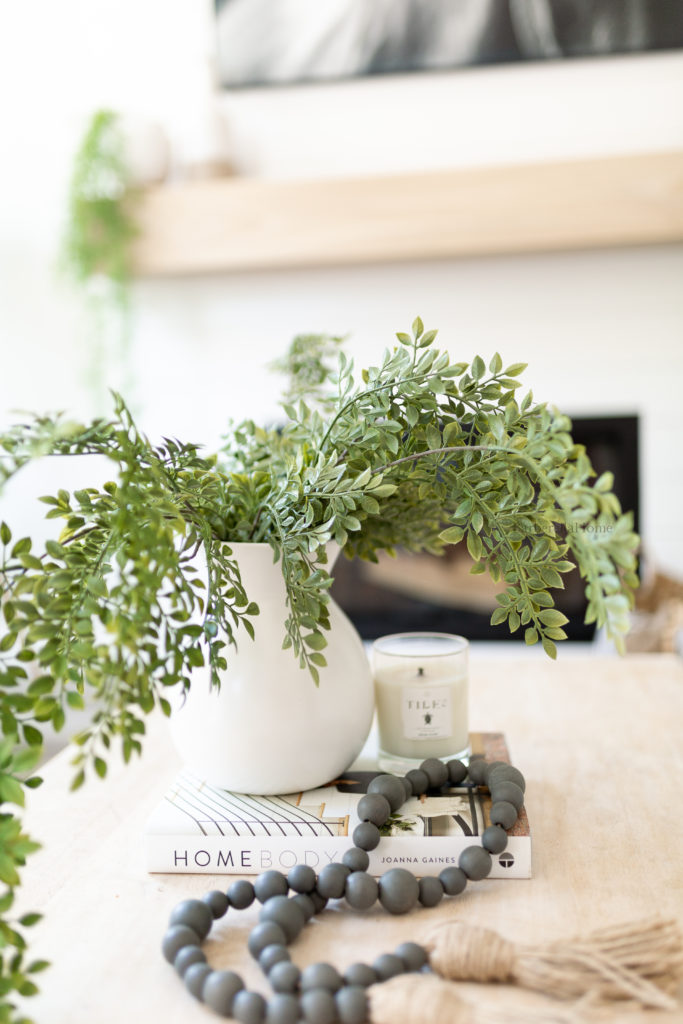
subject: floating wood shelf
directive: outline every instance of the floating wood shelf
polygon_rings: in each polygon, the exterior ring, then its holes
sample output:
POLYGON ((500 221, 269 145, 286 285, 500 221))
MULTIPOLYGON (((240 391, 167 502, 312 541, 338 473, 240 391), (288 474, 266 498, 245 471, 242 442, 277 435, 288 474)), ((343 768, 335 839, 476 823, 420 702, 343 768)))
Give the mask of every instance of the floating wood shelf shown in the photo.
POLYGON ((181 275, 257 269, 332 266, 569 249, 650 244, 683 240, 683 152, 661 152, 596 159, 336 180, 282 181, 236 177, 165 185, 148 190, 139 209, 140 235, 136 243, 135 262, 140 275, 181 275))

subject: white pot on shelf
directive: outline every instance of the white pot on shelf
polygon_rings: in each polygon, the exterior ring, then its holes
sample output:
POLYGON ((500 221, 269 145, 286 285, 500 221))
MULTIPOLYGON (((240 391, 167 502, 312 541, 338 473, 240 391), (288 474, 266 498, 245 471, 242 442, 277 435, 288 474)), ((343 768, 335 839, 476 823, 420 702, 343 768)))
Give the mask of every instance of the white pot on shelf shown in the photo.
POLYGON ((170 721, 173 740, 187 767, 211 784, 240 792, 266 794, 289 793, 322 786, 343 772, 359 753, 370 730, 374 706, 372 677, 363 645, 353 625, 331 598, 329 608, 331 627, 325 652, 328 665, 320 670, 320 684, 316 686, 307 670, 302 670, 291 650, 282 650, 286 613, 285 586, 280 563, 273 563, 273 552, 268 544, 230 544, 239 566, 247 596, 259 605, 260 615, 253 620, 256 640, 252 641, 242 627, 237 630, 238 647, 225 649, 229 668, 221 674, 220 690, 211 687, 208 668, 195 671, 187 698, 178 700, 170 721))

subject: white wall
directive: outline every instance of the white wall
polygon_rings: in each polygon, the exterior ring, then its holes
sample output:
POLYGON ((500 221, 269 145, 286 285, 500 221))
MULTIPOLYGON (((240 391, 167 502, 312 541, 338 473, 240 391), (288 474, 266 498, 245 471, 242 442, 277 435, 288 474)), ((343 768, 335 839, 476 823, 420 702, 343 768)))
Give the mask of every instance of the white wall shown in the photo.
MULTIPOLYGON (((298 330, 351 331, 350 348, 359 360, 374 360, 417 313, 440 330, 450 353, 466 358, 499 349, 505 359, 530 362, 526 379, 536 394, 574 412, 639 412, 643 418, 643 526, 648 547, 656 560, 683 574, 683 547, 678 510, 683 502, 683 463, 674 439, 683 433, 683 287, 683 246, 498 258, 393 266, 248 274, 136 284, 132 365, 134 401, 146 429, 216 443, 229 417, 273 417, 279 383, 262 369, 298 330)), ((54 271, 71 157, 89 112, 104 104, 162 119, 179 151, 193 139, 206 113, 205 58, 209 50, 209 3, 118 0, 44 0, 40 5, 13 4, 0 43, 5 153, 0 194, 0 425, 12 419, 9 409, 66 407, 83 415, 102 410, 84 382, 89 344, 81 306, 54 271)), ((676 148, 683 145, 683 53, 543 66, 513 67, 233 94, 222 101, 234 139, 236 163, 246 172, 275 177, 345 175, 676 148)), ((14 488, 0 506, 3 515, 32 524, 19 488, 14 488)))

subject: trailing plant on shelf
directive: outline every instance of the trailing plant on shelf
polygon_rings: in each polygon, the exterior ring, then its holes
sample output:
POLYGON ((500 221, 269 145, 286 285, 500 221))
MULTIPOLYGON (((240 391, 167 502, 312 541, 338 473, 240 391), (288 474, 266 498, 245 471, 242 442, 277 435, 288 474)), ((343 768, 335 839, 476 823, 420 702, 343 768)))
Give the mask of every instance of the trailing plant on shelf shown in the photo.
POLYGON ((82 291, 92 326, 90 342, 91 356, 90 376, 95 387, 102 390, 103 372, 108 356, 123 366, 129 338, 130 288, 132 266, 131 245, 138 232, 135 217, 137 192, 132 186, 125 139, 119 116, 114 111, 97 110, 92 116, 74 159, 69 189, 66 230, 63 242, 62 265, 67 275, 82 291))
MULTIPOLYGON (((145 714, 157 706, 169 714, 168 686, 190 687, 193 668, 208 663, 217 684, 240 626, 251 638, 258 634, 258 609, 243 586, 231 542, 268 542, 281 566, 288 595, 282 642, 317 684, 324 686, 329 575, 324 547, 330 539, 367 560, 400 547, 439 554, 449 544, 466 543, 477 573, 487 571, 502 585, 492 623, 503 623, 554 658, 566 619, 552 601, 564 575, 577 564, 586 583, 587 619, 605 627, 618 644, 627 627, 632 592, 636 585, 636 538, 630 516, 621 512, 609 472, 596 479, 585 450, 572 442, 570 420, 527 395, 515 399, 524 363, 504 367, 497 353, 490 361, 452 362, 419 319, 377 366, 363 370, 358 382, 337 338, 299 337, 280 366, 288 375, 284 426, 265 429, 248 420, 232 429, 221 451, 207 456, 194 444, 166 438, 155 445, 138 430, 122 398, 114 396, 114 417, 82 426, 59 416, 40 416, 0 434, 0 484, 39 456, 100 455, 111 461, 116 478, 102 486, 44 496, 48 518, 61 522, 61 534, 36 551, 29 536, 14 540, 7 524, 0 526, 3 636, 0 642, 0 712, 3 734, 0 799, 22 805, 22 776, 37 760, 43 724, 63 727, 66 707, 82 708, 88 694, 96 698, 91 722, 77 737, 75 788, 83 783, 87 765, 104 778, 107 750, 120 737, 124 760, 141 751, 145 714), (200 580, 195 555, 201 548, 207 561, 206 583, 200 580)), ((3 810, 0 825, 11 839, 0 859, 0 877, 7 887, 0 906, 7 914, 21 864, 32 847, 11 811, 3 810)), ((0 926, 5 942, 19 950, 3 969, 0 992, 32 988, 23 965, 23 938, 6 919, 0 926)))

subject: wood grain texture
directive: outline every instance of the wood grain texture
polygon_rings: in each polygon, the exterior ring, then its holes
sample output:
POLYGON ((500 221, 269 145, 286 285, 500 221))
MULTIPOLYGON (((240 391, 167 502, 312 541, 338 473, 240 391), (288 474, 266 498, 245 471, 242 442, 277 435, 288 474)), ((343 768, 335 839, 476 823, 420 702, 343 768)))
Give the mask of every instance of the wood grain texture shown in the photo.
POLYGON ((356 179, 284 181, 232 178, 170 184, 148 190, 137 212, 141 230, 135 249, 135 265, 140 275, 194 274, 236 270, 342 265, 670 242, 683 240, 683 152, 666 152, 530 165, 516 165, 356 179))
MULTIPOLYGON (((683 664, 670 655, 634 655, 624 658, 573 657, 556 664, 522 655, 484 660, 473 654, 471 669, 471 729, 505 731, 513 760, 528 777, 527 804, 533 837, 533 876, 532 880, 489 880, 471 885, 463 896, 398 919, 377 911, 361 913, 331 907, 306 929, 291 951, 300 965, 326 958, 343 968, 356 959, 370 960, 439 921, 454 917, 489 927, 520 943, 544 942, 661 911, 683 922, 683 817, 677 813, 683 769, 683 664)), ((125 769, 115 759, 106 782, 92 781, 75 795, 67 792, 71 771, 68 752, 57 756, 44 770, 45 785, 31 794, 26 825, 46 846, 25 868, 20 907, 43 910, 47 917, 33 932, 32 952, 54 961, 54 967, 41 976, 42 995, 26 1002, 26 1011, 42 1024, 122 1024, 145 1021, 186 1024, 217 1019, 189 997, 158 950, 171 908, 182 898, 229 884, 228 876, 147 875, 143 868, 142 823, 180 767, 162 722, 150 721, 144 758, 125 769)), ((229 915, 215 927, 206 949, 212 964, 237 969, 249 985, 264 991, 263 980, 245 950, 246 935, 257 916, 255 910, 229 915)), ((544 998, 503 987, 462 985, 463 997, 504 1014, 549 1005, 544 998)), ((617 1007, 602 1019, 633 1024, 683 1021, 682 1013, 632 1012, 617 1007)))

